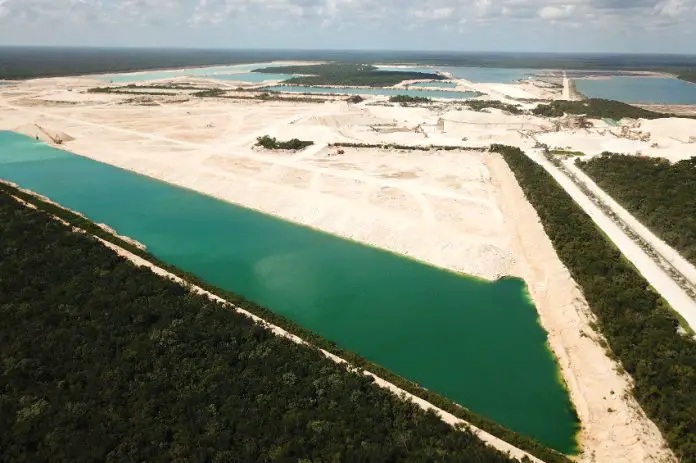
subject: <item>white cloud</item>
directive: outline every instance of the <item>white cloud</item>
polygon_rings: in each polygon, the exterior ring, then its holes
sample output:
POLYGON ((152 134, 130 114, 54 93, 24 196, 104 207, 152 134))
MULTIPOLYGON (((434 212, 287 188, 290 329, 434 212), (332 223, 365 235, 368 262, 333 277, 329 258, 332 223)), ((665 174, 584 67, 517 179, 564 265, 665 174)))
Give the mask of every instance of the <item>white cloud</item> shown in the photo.
POLYGON ((441 7, 443 8, 429 9, 418 9, 413 11, 412 14, 415 18, 426 20, 442 20, 450 18, 453 14, 455 10, 453 7, 441 7))
POLYGON ((686 13, 690 10, 693 11, 694 9, 694 2, 687 0, 667 0, 659 2, 654 9, 659 15, 672 18, 676 18, 686 13))
POLYGON ((543 19, 548 20, 557 20, 569 18, 575 10, 575 5, 566 5, 554 6, 550 5, 542 8, 538 10, 538 16, 543 19))

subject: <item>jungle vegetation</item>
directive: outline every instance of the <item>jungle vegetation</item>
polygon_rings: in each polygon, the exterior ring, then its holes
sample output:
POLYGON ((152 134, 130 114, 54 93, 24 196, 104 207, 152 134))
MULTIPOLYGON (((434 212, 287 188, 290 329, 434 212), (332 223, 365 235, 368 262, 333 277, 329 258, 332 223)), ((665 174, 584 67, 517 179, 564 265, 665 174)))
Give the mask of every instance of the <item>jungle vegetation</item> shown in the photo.
POLYGON ((299 85, 334 85, 379 87, 392 86, 406 80, 442 80, 446 78, 437 74, 415 72, 383 71, 373 65, 342 63, 328 63, 326 64, 312 65, 268 67, 254 70, 253 72, 280 74, 305 74, 301 76, 297 76, 283 82, 284 84, 299 85))
MULTIPOLYGON (((696 340, 676 333, 679 323, 666 304, 642 276, 622 255, 572 199, 543 168, 528 158, 519 148, 497 145, 492 145, 491 150, 501 153, 514 173, 527 198, 535 208, 559 256, 581 288, 591 309, 597 317, 599 330, 608 341, 611 351, 634 381, 634 395, 648 416, 659 427, 673 451, 684 462, 696 462, 696 340)), ((652 194, 657 194, 656 190, 645 188, 652 194)))
POLYGON ((605 191, 662 239, 680 252, 680 254, 696 266, 696 175, 696 157, 671 164, 667 160, 609 153, 586 161, 576 160, 577 165, 605 191))
POLYGON ((257 141, 256 146, 260 146, 266 149, 273 150, 300 150, 305 148, 314 144, 314 141, 303 141, 296 138, 286 141, 278 141, 275 137, 271 137, 267 135, 258 138, 257 141))
POLYGON ((334 343, 290 320, 237 294, 221 289, 190 273, 182 270, 161 260, 127 241, 106 231, 88 219, 72 211, 8 184, 0 182, 0 194, 9 194, 76 227, 86 231, 91 235, 116 245, 135 255, 143 258, 179 277, 219 296, 239 307, 264 319, 300 337, 313 345, 345 359, 358 368, 366 369, 403 389, 472 424, 524 450, 548 463, 571 463, 570 459, 554 450, 548 448, 533 439, 510 430, 491 420, 474 413, 434 392, 423 388, 416 383, 399 376, 379 365, 371 362, 351 352, 340 348, 334 343))
POLYGON ((580 101, 554 101, 548 104, 540 104, 531 111, 535 115, 549 117, 561 117, 566 114, 581 115, 585 115, 592 118, 608 118, 618 120, 625 118, 633 118, 654 119, 668 117, 668 115, 662 114, 617 101, 602 99, 589 99, 580 101))
POLYGON ((40 211, 27 208, 5 194, 0 194, 0 292, 3 296, 0 308, 0 349, 4 371, 0 381, 0 458, 4 461, 177 461, 467 461, 502 463, 514 460, 487 446, 470 432, 451 428, 432 412, 427 413, 374 384, 370 377, 350 371, 328 359, 317 350, 277 336, 225 306, 125 260, 93 238, 74 231, 40 211))

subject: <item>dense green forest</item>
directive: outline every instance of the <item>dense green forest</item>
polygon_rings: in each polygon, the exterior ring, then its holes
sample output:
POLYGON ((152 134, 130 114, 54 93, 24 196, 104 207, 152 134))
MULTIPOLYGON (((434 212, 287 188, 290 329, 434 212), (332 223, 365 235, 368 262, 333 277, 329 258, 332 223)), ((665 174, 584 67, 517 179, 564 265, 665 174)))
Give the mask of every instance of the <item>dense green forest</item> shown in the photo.
POLYGON ((533 439, 510 430, 493 421, 471 411, 432 391, 423 388, 416 383, 399 376, 390 371, 351 352, 340 348, 334 343, 292 321, 241 296, 214 286, 192 274, 184 271, 161 260, 127 241, 106 231, 83 216, 10 185, 0 182, 0 191, 14 196, 75 226, 87 231, 92 235, 116 245, 161 267, 193 284, 205 289, 266 320, 277 325, 317 346, 343 358, 359 368, 367 369, 403 389, 429 402, 526 451, 548 463, 571 463, 567 457, 542 445, 533 439))
POLYGON ((186 288, 127 262, 93 238, 77 233, 40 211, 27 208, 3 193, 0 197, 0 318, 0 354, 4 372, 0 377, 0 458, 4 461, 172 461, 441 461, 508 462, 512 459, 488 447, 468 431, 458 431, 443 423, 434 413, 427 413, 375 385, 369 377, 351 372, 324 357, 319 351, 273 335, 247 318, 206 297, 190 293, 186 288))
POLYGON ((533 114, 540 116, 551 117, 560 117, 565 114, 584 115, 594 118, 609 118, 619 120, 623 118, 633 118, 654 119, 668 117, 668 115, 658 113, 624 103, 618 101, 601 99, 588 99, 580 101, 554 101, 548 104, 541 104, 532 110, 533 114))
POLYGON ((671 164, 666 160, 608 153, 586 161, 576 160, 577 165, 583 170, 604 190, 666 242, 675 248, 687 259, 696 266, 696 157, 671 164))
POLYGON ((405 80, 441 80, 446 78, 437 74, 401 71, 383 71, 372 65, 340 63, 328 63, 317 65, 285 66, 270 67, 253 70, 257 72, 279 74, 306 74, 306 76, 300 76, 284 81, 285 84, 306 85, 337 85, 382 87, 395 85, 405 80))
POLYGON ((600 330, 607 339, 612 352, 635 381, 634 393, 642 408, 661 430, 671 447, 683 462, 696 462, 696 341, 677 333, 678 322, 665 303, 631 264, 623 258, 620 252, 596 227, 593 222, 542 167, 532 161, 518 148, 495 145, 490 149, 501 153, 513 171, 527 198, 535 208, 559 256, 581 288, 592 310, 597 316, 600 330))

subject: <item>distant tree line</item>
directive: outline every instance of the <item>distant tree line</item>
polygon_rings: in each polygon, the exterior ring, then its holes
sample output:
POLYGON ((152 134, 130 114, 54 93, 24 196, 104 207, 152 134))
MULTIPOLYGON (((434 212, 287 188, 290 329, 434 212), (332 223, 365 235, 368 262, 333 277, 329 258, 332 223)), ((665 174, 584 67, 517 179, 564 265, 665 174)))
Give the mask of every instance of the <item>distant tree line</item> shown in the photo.
POLYGON ((498 145, 493 145, 490 150, 501 153, 515 175, 527 198, 535 208, 548 235, 561 259, 583 291, 591 309, 597 317, 600 331, 608 341, 612 353, 634 380, 634 395, 650 419, 656 423, 672 449, 683 462, 696 462, 696 342, 689 337, 677 334, 678 321, 669 309, 667 304, 572 199, 541 166, 532 161, 518 148, 498 145))
POLYGON ((387 369, 363 358, 354 353, 340 348, 334 343, 290 320, 237 294, 218 288, 193 274, 182 270, 161 260, 136 246, 106 231, 91 221, 76 213, 5 183, 0 182, 0 192, 14 196, 75 226, 86 231, 94 236, 117 245, 140 257, 145 259, 183 279, 222 297, 226 300, 308 341, 313 345, 324 349, 347 360, 359 368, 367 369, 403 389, 504 440, 532 454, 547 463, 571 463, 570 459, 554 450, 548 448, 531 438, 512 431, 489 419, 474 413, 434 392, 423 388, 416 383, 399 376, 387 369))
POLYGON ((146 269, 132 265, 99 242, 49 218, 45 213, 28 208, 0 193, 0 289, 1 299, 0 352, 3 368, 0 405, 0 458, 4 461, 160 461, 183 460, 212 461, 441 461, 512 462, 511 458, 487 446, 467 430, 455 430, 431 412, 427 413, 374 384, 372 378, 346 370, 314 349, 277 337, 251 320, 146 269))
POLYGON ((688 260, 696 266, 696 157, 671 164, 666 159, 646 158, 637 156, 623 155, 605 152, 600 156, 585 161, 577 159, 576 164, 605 191, 615 199, 640 221, 651 229, 662 239, 681 253, 688 260))
POLYGON ((286 141, 278 141, 275 137, 271 137, 267 135, 259 137, 258 136, 256 145, 270 150, 300 150, 305 148, 314 144, 314 141, 303 141, 296 138, 286 141))
POLYGON ((442 151, 453 151, 457 150, 464 151, 474 151, 485 152, 489 150, 489 147, 475 147, 446 145, 411 145, 389 144, 391 143, 383 144, 355 143, 348 142, 331 143, 329 146, 338 147, 359 148, 389 149, 419 151, 431 151, 435 150, 442 151))

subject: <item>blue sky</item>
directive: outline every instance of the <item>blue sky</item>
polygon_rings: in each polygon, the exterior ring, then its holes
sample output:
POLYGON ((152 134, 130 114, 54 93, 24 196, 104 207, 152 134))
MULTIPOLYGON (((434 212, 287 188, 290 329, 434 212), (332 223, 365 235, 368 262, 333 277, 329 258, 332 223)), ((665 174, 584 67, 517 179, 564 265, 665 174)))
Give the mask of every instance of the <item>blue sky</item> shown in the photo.
POLYGON ((420 50, 496 51, 611 52, 696 53, 696 0, 323 0, 0 0, 0 45, 57 45, 233 48, 395 49, 420 50))

